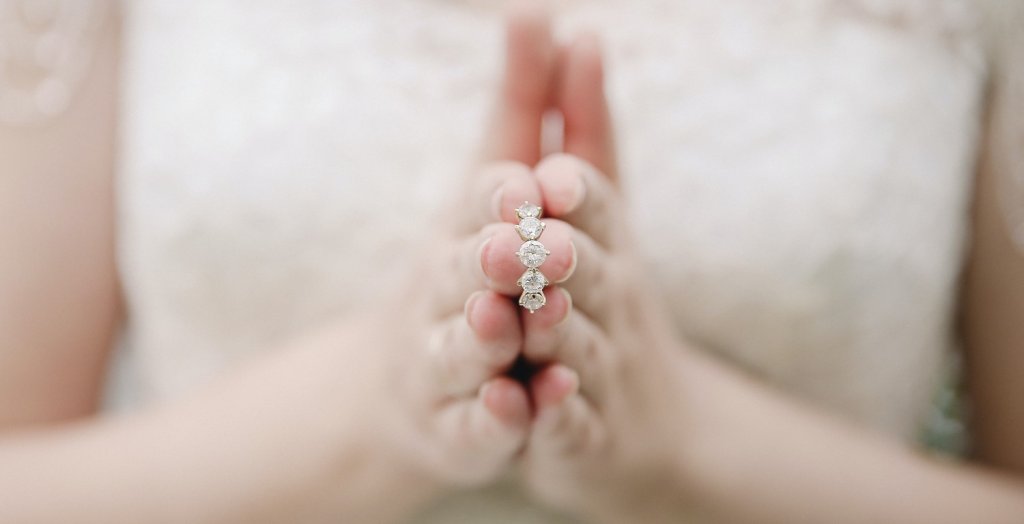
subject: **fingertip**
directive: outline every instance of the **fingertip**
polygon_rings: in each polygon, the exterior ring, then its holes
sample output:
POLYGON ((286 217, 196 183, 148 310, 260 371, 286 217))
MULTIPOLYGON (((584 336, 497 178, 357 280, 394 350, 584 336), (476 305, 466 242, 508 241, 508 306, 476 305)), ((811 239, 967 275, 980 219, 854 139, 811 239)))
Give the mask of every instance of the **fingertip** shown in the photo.
POLYGON ((506 13, 506 18, 509 31, 527 31, 531 29, 550 27, 551 21, 551 15, 546 3, 539 0, 519 0, 509 4, 506 13))
POLYGON ((575 81, 596 87, 603 90, 604 72, 603 44, 600 37, 595 31, 584 31, 575 36, 569 46, 566 57, 570 60, 569 67, 571 78, 575 81))
POLYGON ((537 181, 544 196, 543 206, 549 215, 559 217, 564 216, 579 208, 586 196, 586 185, 584 177, 585 164, 571 155, 563 154, 555 154, 547 157, 540 162, 535 170, 537 181))
POLYGON ((579 376, 575 371, 561 364, 552 364, 535 375, 531 381, 531 390, 532 396, 539 412, 545 409, 562 403, 565 399, 578 392, 579 388, 579 376))
POLYGON ((491 341, 508 337, 516 337, 519 331, 519 324, 517 312, 507 298, 493 291, 477 291, 467 301, 465 312, 470 327, 479 339, 483 341, 491 341))
POLYGON ((506 79, 519 79, 514 83, 506 83, 506 88, 514 99, 527 100, 541 102, 549 96, 549 77, 539 77, 537 73, 551 69, 556 56, 551 17, 546 5, 538 1, 523 1, 514 3, 506 17, 506 79), (534 73, 528 76, 522 76, 527 73, 534 73))
POLYGON ((515 427, 525 426, 530 418, 530 404, 528 395, 524 387, 519 383, 507 377, 497 377, 484 384, 480 391, 480 399, 486 409, 498 420, 506 426, 515 427))
POLYGON ((480 269, 488 283, 493 278, 492 275, 493 268, 492 267, 491 261, 493 254, 494 235, 485 239, 478 249, 478 258, 480 269))
POLYGON ((577 263, 577 255, 573 238, 575 232, 573 226, 561 220, 552 219, 545 222, 546 226, 543 241, 551 252, 540 267, 541 271, 553 282, 560 283, 569 279, 575 270, 577 263))
POLYGON ((569 245, 570 255, 569 264, 562 277, 557 280, 556 283, 566 282, 572 276, 576 269, 578 262, 578 254, 575 243, 570 240, 569 245))
POLYGON ((500 211, 499 215, 502 222, 517 223, 519 219, 514 210, 525 202, 530 202, 542 205, 541 190, 537 181, 529 169, 524 167, 521 171, 517 172, 505 181, 500 190, 500 211))
POLYGON ((545 290, 547 296, 547 300, 544 307, 536 311, 535 315, 528 315, 523 317, 524 329, 528 332, 532 332, 536 330, 547 330, 565 321, 568 317, 572 309, 572 301, 571 296, 564 288, 558 287, 551 287, 545 290))
POLYGON ((498 102, 491 129, 484 141, 484 158, 514 160, 534 165, 540 157, 541 138, 540 126, 545 110, 551 105, 555 95, 555 89, 552 81, 556 63, 556 48, 552 34, 550 17, 545 9, 536 2, 522 3, 509 11, 506 21, 506 35, 504 77, 500 84, 498 102))
POLYGON ((518 295, 519 290, 516 284, 517 279, 525 271, 516 254, 522 242, 512 226, 504 224, 481 253, 481 266, 491 289, 501 294, 510 296, 518 295))
POLYGON ((560 75, 560 87, 556 96, 558 108, 563 112, 565 127, 564 150, 586 160, 606 174, 614 178, 616 169, 612 124, 605 86, 605 68, 601 40, 594 32, 585 32, 578 35, 561 54, 560 75))
POLYGON ((483 291, 478 291, 471 294, 464 306, 464 313, 471 326, 473 325, 474 313, 476 304, 483 296, 485 292, 483 291))

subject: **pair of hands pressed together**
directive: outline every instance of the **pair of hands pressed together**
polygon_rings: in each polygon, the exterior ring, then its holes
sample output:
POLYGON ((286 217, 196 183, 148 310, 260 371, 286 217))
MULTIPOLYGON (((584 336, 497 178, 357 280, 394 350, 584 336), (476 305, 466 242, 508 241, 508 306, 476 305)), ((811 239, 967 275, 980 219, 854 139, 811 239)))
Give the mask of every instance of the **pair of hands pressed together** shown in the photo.
POLYGON ((409 305, 416 329, 406 329, 392 375, 411 426, 404 433, 411 436, 403 445, 441 485, 472 486, 490 482, 511 467, 519 467, 526 486, 541 501, 572 512, 600 511, 601 504, 619 504, 616 499, 654 497, 646 483, 658 478, 667 458, 659 443, 673 434, 666 426, 680 423, 671 406, 673 382, 671 374, 681 348, 649 289, 632 251, 623 200, 616 182, 610 118, 603 90, 602 58, 595 38, 583 36, 564 48, 554 44, 546 18, 523 14, 510 19, 506 73, 493 130, 485 145, 485 162, 470 175, 451 211, 451 236, 418 274, 421 287, 409 305), (551 253, 540 269, 553 285, 546 289, 547 304, 533 315, 517 308, 517 279, 526 271, 514 254, 522 242, 515 230, 515 208, 526 201, 542 204, 546 229, 541 239, 551 253), (540 159, 541 119, 548 109, 560 110, 564 119, 564 152, 540 159), (520 358, 536 371, 523 383, 506 375, 520 358))
POLYGON ((407 519, 445 492, 485 485, 512 470, 536 500, 592 522, 675 522, 697 516, 713 522, 950 522, 1020 522, 1024 503, 1015 390, 1021 332, 1015 315, 1024 301, 1023 269, 998 216, 996 177, 1013 175, 997 162, 1002 146, 985 153, 979 178, 968 314, 968 365, 987 432, 986 458, 974 465, 932 460, 896 442, 804 405, 709 357, 676 334, 636 255, 617 178, 600 51, 591 36, 556 46, 546 16, 526 11, 510 19, 506 70, 492 130, 485 134, 483 159, 455 191, 444 220, 433 222, 421 256, 408 259, 410 284, 354 316, 331 320, 176 400, 123 416, 93 417, 110 339, 119 321, 112 237, 113 160, 94 153, 113 148, 117 42, 105 42, 77 108, 45 132, 3 137, 10 203, 49 202, 53 205, 3 205, 8 241, 6 315, 0 352, 5 389, 0 416, 8 431, 0 443, 0 522, 393 522, 407 519), (528 315, 516 305, 521 274, 514 209, 525 201, 543 205, 547 227, 541 239, 551 254, 540 268, 551 282, 545 307, 528 315), (563 115, 562 152, 542 159, 542 120, 552 109, 563 115), (109 116, 97 133, 96 115, 109 116))

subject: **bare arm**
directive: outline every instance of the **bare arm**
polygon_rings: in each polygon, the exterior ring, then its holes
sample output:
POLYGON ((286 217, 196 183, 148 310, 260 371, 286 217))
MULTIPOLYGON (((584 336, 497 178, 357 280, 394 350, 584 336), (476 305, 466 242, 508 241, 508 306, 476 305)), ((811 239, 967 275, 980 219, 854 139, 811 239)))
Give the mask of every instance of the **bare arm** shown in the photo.
POLYGON ((41 126, 0 127, 0 494, 0 522, 254 522, 317 521, 341 517, 350 522, 385 522, 405 513, 422 500, 430 485, 375 434, 379 420, 354 400, 373 395, 385 381, 343 349, 368 345, 353 327, 339 328, 243 368, 185 402, 129 417, 104 419, 96 415, 108 356, 119 321, 119 294, 115 265, 114 178, 119 37, 117 14, 110 9, 91 69, 68 112, 41 126))
MULTIPOLYGON (((416 291, 365 305, 366 316, 334 324, 232 371, 187 399, 119 419, 93 417, 106 355, 117 314, 113 256, 113 120, 116 38, 108 39, 77 107, 48 130, 32 136, 6 132, 0 138, 4 165, 2 196, 13 204, 0 209, 1 229, 13 249, 4 251, 0 295, 0 402, 7 431, 0 438, 0 522, 358 522, 381 523, 403 519, 444 490, 486 484, 502 474, 524 444, 529 422, 529 403, 522 385, 504 376, 522 347, 517 312, 507 297, 488 287, 487 275, 504 266, 481 249, 499 229, 507 242, 516 235, 508 224, 523 200, 539 201, 539 190, 524 162, 539 153, 536 140, 553 63, 535 64, 526 57, 554 55, 536 35, 535 21, 527 12, 510 20, 506 78, 499 95, 495 129, 484 140, 495 147, 454 196, 457 210, 443 249, 435 245, 419 260, 410 261, 410 273, 436 275, 458 267, 457 279, 418 279, 416 291)), ((501 293, 519 289, 510 281, 501 293)))
POLYGON ((107 356, 119 318, 114 256, 114 207, 113 190, 117 47, 117 23, 112 15, 106 22, 94 63, 69 112, 42 126, 9 127, 0 124, 0 427, 61 421, 91 414, 97 407, 107 356))
POLYGON ((10 434, 0 440, 0 522, 207 523, 352 522, 374 523, 399 521, 434 495, 437 483, 409 460, 408 452, 395 445, 384 420, 396 411, 382 388, 388 381, 379 362, 345 348, 364 348, 376 342, 374 332, 384 328, 372 321, 338 326, 244 366, 184 401, 129 417, 97 419, 10 434))
MULTIPOLYGON (((939 462, 791 405, 765 391, 759 396, 743 391, 756 388, 734 377, 694 379, 713 383, 733 409, 758 418, 722 431, 718 434, 748 433, 746 440, 759 440, 756 445, 736 443, 737 449, 713 451, 721 460, 713 461, 719 473, 711 473, 709 500, 719 499, 719 511, 751 521, 805 522, 1024 522, 1024 321, 1024 251, 1015 250, 1001 208, 998 179, 1024 176, 1021 152, 1024 147, 1024 83, 1020 83, 1024 65, 1024 41, 1020 26, 1024 10, 1004 2, 1011 10, 992 13, 993 22, 1016 32, 992 31, 998 37, 993 45, 994 72, 989 101, 988 120, 979 173, 976 179, 971 254, 966 279, 963 308, 966 342, 966 361, 972 405, 977 464, 939 462), (735 493, 754 493, 753 502, 726 511, 725 487, 735 493)), ((723 447, 735 441, 726 437, 723 447)))
POLYGON ((735 378, 693 379, 717 383, 722 397, 737 405, 728 411, 750 413, 759 418, 719 434, 747 432, 758 444, 738 444, 734 451, 720 450, 712 453, 731 459, 713 461, 718 469, 708 498, 723 497, 726 486, 735 493, 755 493, 755 500, 738 512, 744 520, 862 522, 1024 522, 1024 321, 1024 252, 1014 248, 1001 207, 999 180, 1024 179, 1024 82, 1024 39, 1021 27, 1024 11, 1013 3, 1004 3, 1007 10, 992 13, 993 24, 1006 24, 993 45, 994 68, 984 146, 976 182, 970 263, 967 270, 963 309, 966 340, 966 359, 977 461, 975 465, 939 462, 787 404, 767 392, 758 397, 742 391, 754 388, 735 378), (750 428, 759 428, 752 437, 750 428))

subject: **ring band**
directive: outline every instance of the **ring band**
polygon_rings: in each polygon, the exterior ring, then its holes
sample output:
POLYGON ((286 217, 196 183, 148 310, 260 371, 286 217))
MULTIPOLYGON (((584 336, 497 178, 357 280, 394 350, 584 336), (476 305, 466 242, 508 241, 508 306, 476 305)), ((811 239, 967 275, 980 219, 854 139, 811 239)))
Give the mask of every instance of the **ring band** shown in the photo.
POLYGON ((545 225, 540 219, 542 212, 542 207, 524 201, 515 211, 519 221, 515 228, 520 237, 524 242, 516 253, 521 262, 527 269, 516 283, 523 291, 519 299, 519 305, 527 310, 532 314, 546 304, 546 299, 543 289, 550 283, 539 269, 550 253, 538 239, 544 231, 545 225))

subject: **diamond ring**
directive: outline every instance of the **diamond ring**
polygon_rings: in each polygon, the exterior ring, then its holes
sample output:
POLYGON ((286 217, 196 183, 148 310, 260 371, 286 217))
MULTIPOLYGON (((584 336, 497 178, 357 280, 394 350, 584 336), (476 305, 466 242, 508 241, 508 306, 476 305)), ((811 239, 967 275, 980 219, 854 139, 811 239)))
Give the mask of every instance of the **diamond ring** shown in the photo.
POLYGON ((524 242, 516 253, 522 264, 527 268, 523 275, 518 279, 517 284, 523 291, 519 299, 519 305, 533 313, 545 305, 546 299, 543 290, 550 282, 538 269, 550 253, 538 239, 544 230, 545 225, 540 219, 542 211, 541 206, 526 202, 515 210, 520 223, 514 227, 524 242))

